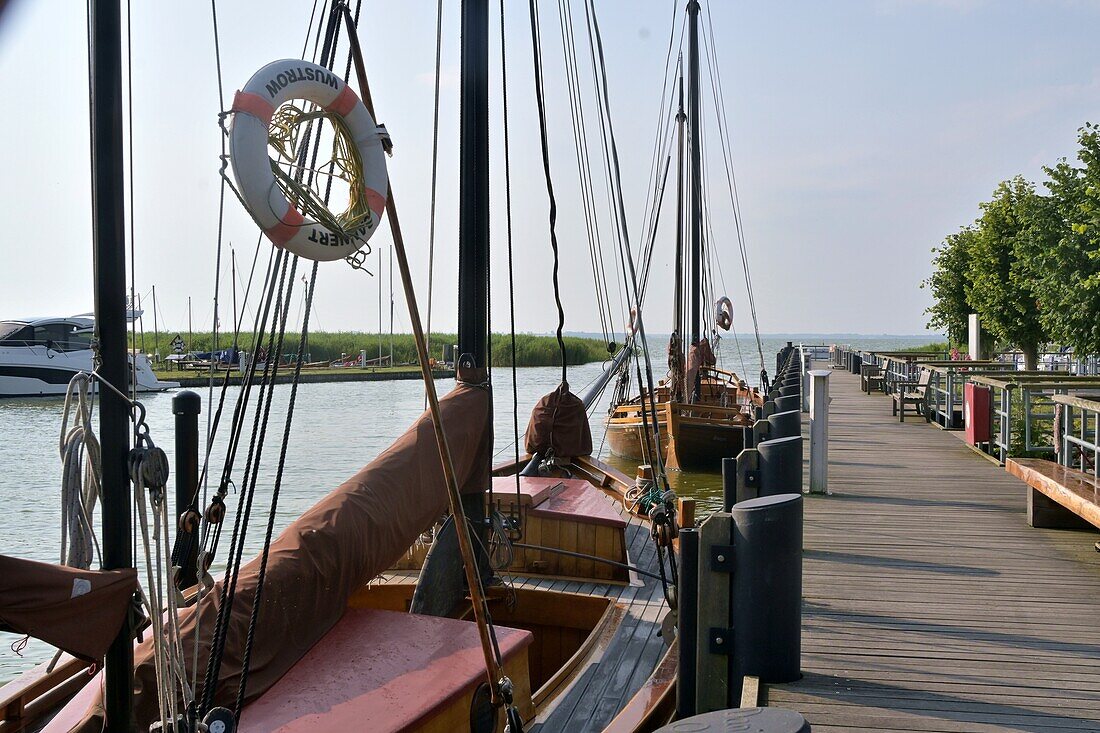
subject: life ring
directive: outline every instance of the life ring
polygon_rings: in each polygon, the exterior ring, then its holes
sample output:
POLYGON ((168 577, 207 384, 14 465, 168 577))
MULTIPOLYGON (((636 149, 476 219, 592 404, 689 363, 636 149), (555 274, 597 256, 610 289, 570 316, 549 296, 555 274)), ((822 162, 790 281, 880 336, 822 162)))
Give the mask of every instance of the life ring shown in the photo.
POLYGON ((233 174, 246 208, 273 243, 297 255, 319 261, 339 260, 352 254, 364 245, 379 225, 387 198, 388 184, 385 156, 378 127, 362 102, 340 77, 324 67, 302 60, 288 59, 272 62, 260 69, 235 96, 232 108, 234 113, 229 142, 233 174), (350 133, 362 163, 364 192, 371 214, 368 221, 349 234, 334 232, 327 227, 303 216, 287 199, 274 177, 268 152, 268 124, 279 106, 292 99, 305 99, 342 118, 350 133))
POLYGON ((733 322, 733 306, 731 301, 727 296, 723 296, 716 301, 716 312, 715 321, 718 326, 724 330, 729 331, 733 322))

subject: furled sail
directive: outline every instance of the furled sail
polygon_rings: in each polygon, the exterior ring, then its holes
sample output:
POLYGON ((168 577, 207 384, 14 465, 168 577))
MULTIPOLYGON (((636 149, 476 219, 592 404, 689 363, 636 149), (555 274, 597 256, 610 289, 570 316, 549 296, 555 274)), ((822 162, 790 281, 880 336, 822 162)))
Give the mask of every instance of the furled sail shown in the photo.
POLYGON ((560 457, 572 457, 590 455, 593 449, 591 431, 584 402, 570 391, 567 383, 563 382, 554 391, 542 397, 533 409, 525 436, 525 447, 528 454, 553 455, 560 457))
MULTIPOLYGON (((246 702, 258 697, 288 671, 342 617, 351 594, 395 563, 417 538, 440 518, 448 504, 442 466, 430 414, 426 412, 390 448, 295 521, 272 544, 250 663, 246 702)), ((491 400, 483 372, 471 374, 460 371, 458 386, 439 401, 442 418, 460 488, 465 493, 482 492, 488 485, 492 450, 490 422, 491 400)), ((215 705, 234 706, 260 563, 258 557, 241 569, 215 696, 215 705)), ((220 599, 220 582, 214 591, 205 593, 198 614, 193 606, 181 612, 180 623, 187 668, 191 671, 195 634, 199 637, 198 669, 201 688, 220 599)), ((101 684, 91 684, 45 730, 99 732, 103 724, 101 684)), ((135 650, 135 718, 142 730, 158 717, 152 644, 147 640, 135 650)))
POLYGON ((9 557, 0 555, 0 630, 33 636, 87 661, 99 662, 120 630, 137 586, 136 570, 92 571, 9 557))

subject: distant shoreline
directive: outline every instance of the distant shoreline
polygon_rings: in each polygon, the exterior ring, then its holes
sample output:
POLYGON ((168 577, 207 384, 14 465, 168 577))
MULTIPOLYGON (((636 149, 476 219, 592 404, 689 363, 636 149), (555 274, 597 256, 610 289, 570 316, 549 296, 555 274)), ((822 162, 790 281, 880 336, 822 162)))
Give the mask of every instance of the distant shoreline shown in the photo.
MULTIPOLYGON (((305 349, 307 362, 361 363, 364 356, 368 363, 386 360, 396 364, 416 364, 419 358, 412 334, 351 332, 319 332, 308 332, 305 349)), ((219 333, 216 345, 210 332, 164 331, 153 333, 147 332, 131 337, 131 346, 150 356, 158 352, 161 360, 174 353, 206 354, 229 349, 233 343, 233 334, 219 333), (172 345, 178 343, 178 350, 172 345)), ((517 366, 558 366, 562 357, 555 336, 516 333, 515 338, 515 360, 517 366)), ((567 364, 574 365, 603 361, 608 358, 607 344, 601 338, 585 338, 564 336, 567 364)), ((429 356, 441 363, 453 361, 452 347, 458 339, 452 333, 432 333, 429 338, 429 356)), ((492 367, 512 366, 512 339, 510 334, 492 334, 490 344, 492 367)), ((300 337, 298 333, 287 332, 283 339, 280 354, 284 363, 292 361, 297 354, 300 337)), ((241 334, 238 343, 241 351, 253 351, 252 334, 241 334)), ((196 360, 208 358, 200 355, 196 360)), ((263 344, 269 343, 265 337, 263 344)))

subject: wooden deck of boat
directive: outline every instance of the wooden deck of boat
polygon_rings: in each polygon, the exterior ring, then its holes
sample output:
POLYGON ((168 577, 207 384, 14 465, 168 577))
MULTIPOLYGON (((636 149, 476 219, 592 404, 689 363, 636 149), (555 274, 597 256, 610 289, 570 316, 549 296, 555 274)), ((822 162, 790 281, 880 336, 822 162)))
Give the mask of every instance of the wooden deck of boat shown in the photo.
MULTIPOLYGON (((638 586, 587 583, 558 580, 516 579, 515 585, 611 597, 627 609, 623 620, 602 657, 579 676, 545 722, 526 728, 530 733, 544 733, 601 731, 609 723, 652 673, 666 650, 666 644, 659 634, 662 620, 667 611, 661 582, 653 578, 639 577, 643 584, 638 586)), ((634 519, 627 525, 628 557, 632 564, 651 573, 658 573, 655 545, 649 536, 648 527, 634 519)))
MULTIPOLYGON (((608 597, 624 608, 624 615, 602 655, 577 676, 545 720, 525 726, 527 733, 584 733, 602 731, 650 677, 668 648, 660 634, 662 621, 667 611, 662 585, 657 579, 637 575, 637 583, 629 585, 540 577, 507 576, 515 588, 527 588, 608 597)), ((628 562, 633 566, 654 574, 659 574, 655 544, 649 536, 649 526, 615 505, 627 523, 626 532, 628 562)), ((402 572, 394 572, 384 577, 380 582, 406 582, 415 576, 402 572)))
POLYGON ((862 394, 855 376, 835 369, 831 379, 829 497, 808 497, 805 506, 804 596, 802 681, 770 688, 769 705, 802 711, 817 733, 840 731, 1033 731, 1100 731, 1100 556, 1093 549, 1096 533, 1034 529, 1025 524, 1025 484, 968 449, 959 439, 916 418, 899 424, 887 397, 862 394))

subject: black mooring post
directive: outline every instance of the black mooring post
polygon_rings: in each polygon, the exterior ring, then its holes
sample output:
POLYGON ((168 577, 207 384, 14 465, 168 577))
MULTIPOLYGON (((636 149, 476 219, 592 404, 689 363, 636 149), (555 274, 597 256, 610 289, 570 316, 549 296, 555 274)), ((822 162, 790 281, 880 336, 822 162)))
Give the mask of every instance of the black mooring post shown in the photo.
POLYGON ((765 496, 801 492, 802 488, 803 463, 802 458, 802 437, 798 435, 779 438, 773 438, 758 443, 760 479, 759 496, 765 496))
MULTIPOLYGON (((175 418, 175 467, 176 489, 175 502, 177 518, 182 516, 191 507, 198 488, 199 474, 199 441, 198 420, 201 410, 202 400, 200 395, 190 390, 183 390, 172 398, 172 407, 175 418)), ((197 583, 197 569, 198 539, 196 529, 190 533, 190 540, 182 549, 185 555, 173 559, 181 569, 176 585, 181 588, 191 587, 197 583)))
POLYGON ((724 457, 721 464, 723 495, 723 511, 729 512, 737 500, 736 496, 737 490, 737 457, 724 457))
POLYGON ((684 719, 695 715, 696 706, 697 676, 696 668, 698 655, 696 643, 698 623, 699 530, 695 528, 681 528, 678 535, 680 556, 677 621, 677 638, 679 646, 676 711, 677 719, 684 719))
MULTIPOLYGON (((778 411, 772 414, 767 418, 770 425, 769 437, 773 439, 801 435, 801 413, 800 408, 796 405, 785 411, 778 411)), ((780 397, 776 402, 778 408, 779 401, 789 399, 789 397, 780 397)))
MULTIPOLYGON (((735 559, 733 580, 734 678, 739 681, 744 675, 758 676, 762 682, 784 683, 800 678, 803 507, 802 495, 789 493, 762 497, 739 503, 732 510, 735 559)), ((731 693, 739 686, 731 684, 731 693)))
POLYGON ((786 395, 775 398, 776 413, 781 413, 789 411, 795 411, 800 409, 800 395, 786 395))

